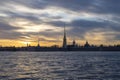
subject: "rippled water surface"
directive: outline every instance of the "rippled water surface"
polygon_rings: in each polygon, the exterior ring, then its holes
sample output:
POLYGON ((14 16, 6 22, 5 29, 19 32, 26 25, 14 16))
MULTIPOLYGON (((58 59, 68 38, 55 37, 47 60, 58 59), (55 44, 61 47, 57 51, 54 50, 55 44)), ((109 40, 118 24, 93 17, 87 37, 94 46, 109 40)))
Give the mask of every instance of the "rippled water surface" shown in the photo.
POLYGON ((120 52, 0 52, 0 80, 120 80, 120 52))

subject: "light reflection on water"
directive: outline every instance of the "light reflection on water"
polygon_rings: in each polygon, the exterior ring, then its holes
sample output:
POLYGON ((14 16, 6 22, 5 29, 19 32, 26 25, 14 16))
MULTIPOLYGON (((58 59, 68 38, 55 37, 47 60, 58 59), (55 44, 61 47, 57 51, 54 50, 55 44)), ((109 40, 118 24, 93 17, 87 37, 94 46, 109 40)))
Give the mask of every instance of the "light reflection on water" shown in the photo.
POLYGON ((119 80, 120 78, 120 52, 0 52, 0 80, 119 80))

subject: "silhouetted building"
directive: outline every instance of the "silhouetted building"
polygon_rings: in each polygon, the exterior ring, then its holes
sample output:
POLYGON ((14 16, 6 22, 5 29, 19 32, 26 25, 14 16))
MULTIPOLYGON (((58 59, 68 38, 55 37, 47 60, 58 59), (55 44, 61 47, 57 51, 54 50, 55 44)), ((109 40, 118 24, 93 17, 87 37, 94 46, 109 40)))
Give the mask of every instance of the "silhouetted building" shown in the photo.
POLYGON ((67 48, 67 42, 66 33, 65 24, 64 26, 64 32, 63 43, 63 48, 67 48))
POLYGON ((29 44, 27 42, 27 47, 29 47, 29 44))
POLYGON ((40 47, 40 39, 38 37, 38 43, 37 47, 40 47))
POLYGON ((74 39, 73 41, 73 45, 72 43, 74 49, 75 47, 76 49, 77 45, 75 41, 74 39))
POLYGON ((85 47, 90 47, 89 43, 88 42, 87 40, 84 46, 85 47))

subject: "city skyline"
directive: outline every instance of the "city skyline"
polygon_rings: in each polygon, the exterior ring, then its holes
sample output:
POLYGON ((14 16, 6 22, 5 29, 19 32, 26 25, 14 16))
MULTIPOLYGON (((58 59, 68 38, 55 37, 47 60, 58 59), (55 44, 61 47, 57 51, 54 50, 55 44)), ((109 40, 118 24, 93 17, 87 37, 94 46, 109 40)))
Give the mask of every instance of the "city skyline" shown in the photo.
POLYGON ((67 40, 67 44, 72 44, 73 40, 75 40, 77 44, 82 45, 84 45, 87 40, 90 44, 99 45, 103 44, 108 45, 120 44, 120 17, 120 13, 119 9, 120 7, 119 3, 120 1, 108 0, 89 0, 91 1, 85 0, 76 1, 74 0, 66 0, 66 4, 63 0, 25 0, 27 1, 21 0, 0 0, 0 45, 3 46, 25 46, 29 43, 32 47, 38 45, 38 38, 40 42, 40 46, 48 46, 57 45, 61 46, 63 45, 64 27, 64 22, 66 27, 67 40))

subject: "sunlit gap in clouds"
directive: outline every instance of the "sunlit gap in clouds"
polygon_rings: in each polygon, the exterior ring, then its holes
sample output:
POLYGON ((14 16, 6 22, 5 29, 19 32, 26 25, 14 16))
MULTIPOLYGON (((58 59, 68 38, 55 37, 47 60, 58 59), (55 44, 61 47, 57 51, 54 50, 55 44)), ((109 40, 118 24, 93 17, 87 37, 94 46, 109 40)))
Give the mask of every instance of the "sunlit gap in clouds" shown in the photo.
MULTIPOLYGON (((56 33, 55 35, 54 33, 54 35, 58 36, 57 35, 57 33, 62 33, 63 33, 63 28, 61 27, 51 26, 44 23, 40 24, 36 24, 30 21, 28 21, 24 19, 15 19, 17 20, 12 23, 9 24, 16 27, 20 27, 20 29, 14 31, 18 32, 29 35, 27 36, 21 36, 21 38, 19 40, 23 41, 21 43, 25 45, 26 43, 26 45, 29 44, 34 45, 34 46, 38 44, 36 44, 39 36, 41 40, 40 43, 41 41, 41 45, 43 45, 48 46, 53 44, 57 42, 58 42, 59 45, 61 43, 57 40, 62 37, 60 37, 60 36, 56 38, 57 37, 53 37, 52 38, 54 32, 55 33, 56 33), (41 32, 45 33, 49 33, 48 34, 49 37, 43 36, 40 34, 41 32), (30 33, 36 33, 34 35, 30 33)), ((68 27, 67 30, 69 30, 72 28, 68 27)))

